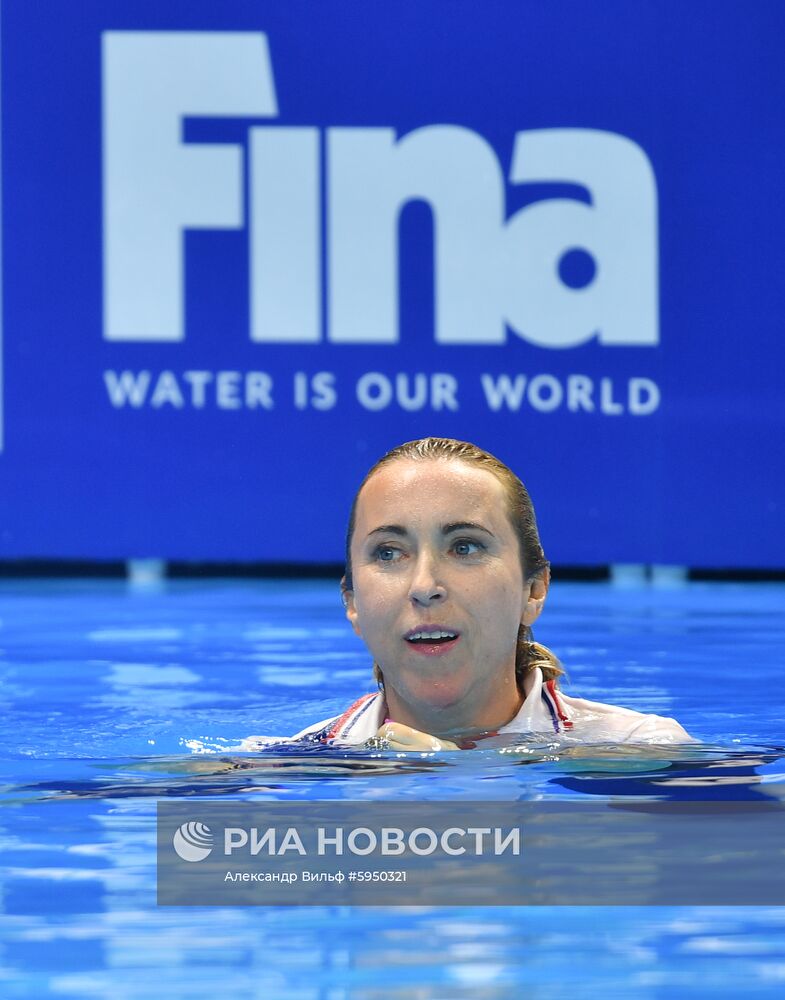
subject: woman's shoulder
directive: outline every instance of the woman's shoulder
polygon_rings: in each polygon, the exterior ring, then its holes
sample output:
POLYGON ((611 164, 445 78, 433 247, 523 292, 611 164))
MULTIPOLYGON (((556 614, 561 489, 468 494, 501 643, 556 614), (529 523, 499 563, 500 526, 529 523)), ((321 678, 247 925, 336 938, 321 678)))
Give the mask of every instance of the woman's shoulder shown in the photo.
POLYGON ((578 724, 582 732, 593 731, 616 741, 677 743, 695 741, 674 718, 651 713, 645 713, 624 707, 571 696, 559 692, 560 699, 567 707, 572 724, 578 724))
POLYGON ((384 701, 379 692, 367 694, 359 698, 339 714, 309 725, 292 736, 288 737, 250 736, 241 742, 242 750, 256 750, 275 745, 303 742, 341 743, 351 745, 361 744, 375 735, 383 721, 384 709, 384 701))

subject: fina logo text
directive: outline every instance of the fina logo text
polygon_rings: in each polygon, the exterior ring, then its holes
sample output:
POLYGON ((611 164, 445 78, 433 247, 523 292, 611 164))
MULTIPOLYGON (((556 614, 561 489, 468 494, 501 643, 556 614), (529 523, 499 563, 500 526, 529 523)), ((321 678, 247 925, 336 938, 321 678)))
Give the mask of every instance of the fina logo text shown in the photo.
POLYGON ((313 127, 282 124, 267 38, 263 33, 108 31, 103 37, 104 338, 110 341, 176 342, 184 340, 184 232, 191 229, 246 229, 248 244, 250 340, 270 344, 396 344, 399 340, 398 265, 398 217, 407 201, 424 200, 434 220, 435 341, 443 345, 504 345, 509 332, 541 348, 572 348, 596 338, 600 345, 655 346, 658 342, 657 187, 650 161, 640 146, 622 135, 590 129, 560 128, 516 132, 508 169, 482 135, 461 126, 432 124, 400 136, 392 127, 313 127), (249 119, 243 142, 185 143, 184 120, 195 117, 249 119), (574 185, 584 193, 579 199, 561 196, 537 200, 507 217, 506 185, 574 185), (593 261, 593 276, 580 287, 569 287, 559 274, 568 254, 593 261))

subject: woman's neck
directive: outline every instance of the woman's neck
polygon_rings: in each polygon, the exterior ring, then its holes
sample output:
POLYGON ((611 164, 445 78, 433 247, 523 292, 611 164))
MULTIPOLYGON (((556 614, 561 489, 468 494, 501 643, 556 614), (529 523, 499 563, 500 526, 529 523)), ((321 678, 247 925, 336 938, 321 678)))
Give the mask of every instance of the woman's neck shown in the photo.
POLYGON ((525 697, 514 683, 508 692, 500 692, 484 706, 479 706, 475 703, 468 704, 468 699, 458 704, 441 707, 422 705, 412 706, 393 689, 385 689, 387 715, 391 720, 437 737, 467 736, 500 729, 512 721, 521 709, 525 697))

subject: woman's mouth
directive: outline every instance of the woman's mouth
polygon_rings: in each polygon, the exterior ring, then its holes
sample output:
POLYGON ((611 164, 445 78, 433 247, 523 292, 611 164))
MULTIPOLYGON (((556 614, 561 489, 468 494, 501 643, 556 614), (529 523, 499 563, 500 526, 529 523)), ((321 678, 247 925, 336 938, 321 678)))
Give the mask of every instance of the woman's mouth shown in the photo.
POLYGON ((460 637, 459 633, 447 627, 429 625, 410 630, 404 637, 407 644, 414 652, 428 656, 442 656, 449 652, 457 643, 460 637))

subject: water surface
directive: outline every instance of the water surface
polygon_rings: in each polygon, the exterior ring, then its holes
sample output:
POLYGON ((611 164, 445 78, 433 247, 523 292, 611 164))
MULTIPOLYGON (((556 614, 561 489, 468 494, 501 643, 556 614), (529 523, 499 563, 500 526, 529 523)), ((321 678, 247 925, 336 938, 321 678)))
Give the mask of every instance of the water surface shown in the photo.
POLYGON ((383 754, 314 746, 244 754, 236 748, 250 734, 285 735, 341 710, 372 686, 368 655, 343 619, 337 587, 323 582, 172 583, 159 590, 130 591, 121 582, 12 582, 0 586, 0 669, 4 724, 0 733, 2 867, 0 997, 507 997, 780 995, 785 987, 784 912, 777 907, 241 908, 158 909, 155 902, 155 805, 162 798, 502 801, 578 798, 777 800, 783 799, 782 726, 785 587, 762 584, 691 584, 683 588, 618 590, 603 584, 555 584, 536 637, 559 654, 569 671, 568 693, 676 717, 702 744, 691 748, 582 747, 556 737, 519 739, 508 746, 448 754, 383 754))

